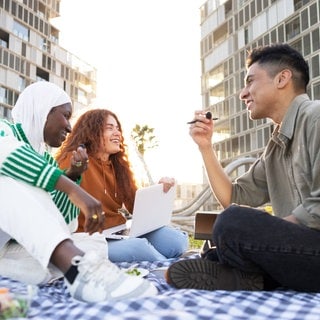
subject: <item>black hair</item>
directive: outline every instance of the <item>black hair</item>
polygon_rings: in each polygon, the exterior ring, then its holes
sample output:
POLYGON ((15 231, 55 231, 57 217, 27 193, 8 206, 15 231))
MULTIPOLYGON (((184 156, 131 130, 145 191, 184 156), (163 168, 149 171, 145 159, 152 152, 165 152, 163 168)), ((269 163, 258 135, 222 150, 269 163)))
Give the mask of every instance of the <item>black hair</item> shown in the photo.
POLYGON ((292 71, 293 75, 293 82, 296 90, 301 90, 302 88, 305 92, 310 79, 309 74, 309 67, 307 63, 301 54, 296 50, 287 44, 282 43, 272 44, 272 45, 254 48, 249 54, 246 63, 248 69, 252 64, 257 63, 260 65, 267 65, 271 68, 266 68, 270 75, 273 76, 279 72, 284 69, 288 69, 292 71))

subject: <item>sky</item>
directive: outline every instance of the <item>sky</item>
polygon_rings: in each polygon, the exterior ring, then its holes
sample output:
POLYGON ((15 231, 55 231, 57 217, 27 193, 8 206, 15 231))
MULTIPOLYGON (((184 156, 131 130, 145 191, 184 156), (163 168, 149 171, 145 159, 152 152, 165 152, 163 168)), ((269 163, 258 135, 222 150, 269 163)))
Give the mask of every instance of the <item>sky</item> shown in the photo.
POLYGON ((145 158, 155 182, 164 176, 174 177, 180 183, 202 183, 202 161, 197 147, 189 135, 189 128, 186 122, 192 119, 195 110, 202 109, 201 102, 200 30, 200 7, 203 1, 195 0, 62 0, 60 4, 60 18, 55 22, 60 30, 60 45, 83 60, 97 68, 97 98, 93 106, 107 108, 117 114, 123 128, 126 141, 129 146, 129 156, 138 179, 142 172, 129 139, 131 130, 137 124, 152 127, 159 145, 155 148, 146 151, 145 158))

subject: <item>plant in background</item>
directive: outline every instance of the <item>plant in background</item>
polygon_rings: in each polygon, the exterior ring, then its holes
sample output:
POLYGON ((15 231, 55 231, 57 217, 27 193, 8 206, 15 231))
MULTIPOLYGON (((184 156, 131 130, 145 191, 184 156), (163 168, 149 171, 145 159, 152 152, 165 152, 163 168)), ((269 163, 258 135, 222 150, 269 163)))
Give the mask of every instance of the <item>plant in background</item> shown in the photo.
POLYGON ((154 134, 154 128, 151 128, 147 125, 142 125, 136 124, 136 126, 132 129, 131 134, 131 138, 134 142, 136 151, 139 158, 143 165, 145 171, 147 175, 148 179, 150 185, 154 184, 154 182, 152 176, 145 160, 145 152, 150 149, 154 148, 158 146, 158 142, 154 134))

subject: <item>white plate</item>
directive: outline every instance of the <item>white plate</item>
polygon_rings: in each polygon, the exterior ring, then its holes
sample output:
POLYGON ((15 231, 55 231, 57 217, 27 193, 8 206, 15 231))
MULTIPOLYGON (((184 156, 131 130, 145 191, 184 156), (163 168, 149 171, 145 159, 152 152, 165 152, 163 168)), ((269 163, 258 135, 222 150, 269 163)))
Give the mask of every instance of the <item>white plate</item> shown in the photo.
POLYGON ((165 274, 168 268, 169 267, 160 267, 158 268, 157 268, 150 270, 151 273, 155 275, 159 278, 161 278, 165 279, 165 274))
POLYGON ((145 277, 149 274, 149 270, 143 268, 135 267, 134 268, 130 268, 126 269, 126 272, 131 271, 129 270, 135 269, 139 272, 141 273, 138 275, 137 275, 134 273, 130 275, 141 277, 145 277))

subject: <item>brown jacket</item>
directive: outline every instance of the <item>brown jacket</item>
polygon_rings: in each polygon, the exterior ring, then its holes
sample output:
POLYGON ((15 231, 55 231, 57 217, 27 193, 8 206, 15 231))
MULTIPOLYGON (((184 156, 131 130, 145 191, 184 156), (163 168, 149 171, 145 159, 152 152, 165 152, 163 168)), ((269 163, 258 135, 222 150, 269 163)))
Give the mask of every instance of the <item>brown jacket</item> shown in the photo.
MULTIPOLYGON (((117 196, 117 186, 114 172, 112 164, 110 161, 102 161, 89 156, 88 168, 82 175, 80 186, 90 194, 102 203, 102 207, 106 216, 104 229, 105 229, 122 224, 126 222, 126 219, 117 211, 122 207, 122 203, 117 196)), ((71 152, 67 158, 60 162, 59 165, 61 169, 67 169, 70 165, 71 152)), ((84 215, 81 211, 78 220, 78 227, 77 232, 83 232, 84 222, 84 215)), ((133 208, 128 208, 129 212, 133 208)))

